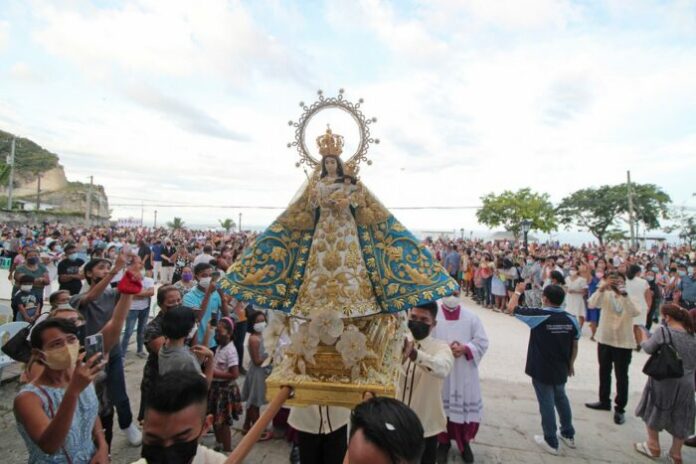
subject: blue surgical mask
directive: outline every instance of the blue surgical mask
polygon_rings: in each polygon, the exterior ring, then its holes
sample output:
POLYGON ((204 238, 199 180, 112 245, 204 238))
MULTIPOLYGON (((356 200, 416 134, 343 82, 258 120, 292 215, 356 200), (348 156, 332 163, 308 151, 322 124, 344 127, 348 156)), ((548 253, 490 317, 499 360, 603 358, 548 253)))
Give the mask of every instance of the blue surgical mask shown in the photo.
POLYGON ((678 273, 680 277, 685 277, 687 274, 687 272, 682 270, 679 270, 678 273))
POLYGON ((652 267, 651 270, 656 273, 659 272, 659 268, 657 267, 652 267))

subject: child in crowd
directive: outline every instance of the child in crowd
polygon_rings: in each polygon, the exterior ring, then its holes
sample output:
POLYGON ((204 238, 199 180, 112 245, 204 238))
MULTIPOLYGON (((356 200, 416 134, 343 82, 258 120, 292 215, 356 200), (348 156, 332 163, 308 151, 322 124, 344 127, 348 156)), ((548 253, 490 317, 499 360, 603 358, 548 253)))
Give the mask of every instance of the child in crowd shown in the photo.
POLYGON ((214 365, 213 376, 208 399, 208 413, 213 415, 213 425, 217 443, 216 450, 222 450, 229 453, 232 449, 231 440, 231 432, 230 428, 234 420, 239 420, 242 409, 240 392, 236 380, 239 375, 239 357, 233 342, 234 322, 230 317, 222 317, 217 324, 215 338, 217 345, 217 350, 212 364, 214 365))
MULTIPOLYGON (((244 427, 244 431, 250 429, 258 419, 260 415, 260 407, 267 403, 266 396, 265 379, 270 374, 271 366, 262 366, 268 355, 265 350, 263 342, 262 333, 266 326, 266 318, 263 312, 257 311, 250 315, 248 330, 250 334, 249 339, 249 350, 250 360, 249 369, 244 381, 242 398, 247 404, 247 409, 244 427)), ((259 440, 263 440, 271 438, 270 432, 265 432, 259 440)))
POLYGON ((25 321, 31 323, 35 321, 35 320, 41 312, 41 303, 37 297, 32 293, 32 289, 34 282, 34 277, 30 275, 22 275, 19 282, 20 286, 19 289, 15 294, 12 299, 11 305, 13 310, 16 311, 17 317, 17 321, 25 321))
POLYGON ((164 346, 160 349, 158 357, 158 367, 160 376, 172 371, 192 371, 205 376, 211 382, 213 370, 213 353, 205 346, 197 345, 190 348, 185 344, 186 338, 195 326, 195 315, 192 309, 181 306, 169 310, 164 315, 162 322, 162 332, 165 339, 164 346), (201 368, 201 363, 205 364, 205 374, 201 368))

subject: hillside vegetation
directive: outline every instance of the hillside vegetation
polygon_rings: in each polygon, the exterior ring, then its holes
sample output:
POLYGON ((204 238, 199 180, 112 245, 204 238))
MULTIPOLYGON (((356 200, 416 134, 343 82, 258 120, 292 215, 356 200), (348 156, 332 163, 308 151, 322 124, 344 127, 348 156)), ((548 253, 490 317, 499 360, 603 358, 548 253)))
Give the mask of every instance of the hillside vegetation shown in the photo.
MULTIPOLYGON (((21 138, 17 138, 15 152, 15 177, 27 179, 32 177, 37 173, 45 172, 58 166, 59 159, 57 155, 45 149, 29 139, 21 138)), ((9 167, 6 162, 10 154, 12 134, 0 130, 0 185, 6 186, 9 180, 9 167)))

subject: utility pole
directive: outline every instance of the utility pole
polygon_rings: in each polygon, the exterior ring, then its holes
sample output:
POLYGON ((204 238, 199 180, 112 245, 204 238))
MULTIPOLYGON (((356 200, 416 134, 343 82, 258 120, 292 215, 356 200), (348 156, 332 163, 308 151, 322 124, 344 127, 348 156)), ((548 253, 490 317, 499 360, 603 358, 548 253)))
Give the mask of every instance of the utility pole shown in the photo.
POLYGON ((36 206, 36 211, 40 211, 40 202, 41 182, 41 173, 37 172, 37 185, 36 206))
POLYGON ((158 214, 157 210, 154 210, 154 224, 153 228, 156 229, 157 227, 157 214, 158 214))
POLYGON ((87 195, 87 202, 85 216, 86 224, 90 226, 91 210, 92 197, 93 181, 93 176, 90 176, 90 182, 87 195))
POLYGON ((634 213, 633 196, 631 180, 630 171, 627 171, 627 192, 628 196, 629 216, 630 237, 631 243, 631 248, 635 247, 636 241, 636 233, 635 228, 634 213))
POLYGON ((7 164, 11 165, 10 166, 10 170, 8 188, 8 204, 7 209, 12 210, 13 185, 14 177, 15 152, 16 143, 16 139, 14 136, 11 141, 11 148, 10 153, 7 164))
POLYGON ((239 214, 238 229, 241 234, 242 231, 242 213, 240 212, 239 214))

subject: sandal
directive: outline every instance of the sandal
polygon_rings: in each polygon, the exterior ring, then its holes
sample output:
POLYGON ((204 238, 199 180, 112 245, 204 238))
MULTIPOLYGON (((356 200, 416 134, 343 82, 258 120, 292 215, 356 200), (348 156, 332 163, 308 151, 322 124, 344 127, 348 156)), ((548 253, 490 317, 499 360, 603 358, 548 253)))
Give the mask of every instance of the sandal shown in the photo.
POLYGON ((682 458, 677 458, 670 455, 668 455, 667 458, 667 462, 670 464, 682 464, 682 458))
POLYGON ((660 455, 659 449, 657 453, 658 454, 654 454, 653 450, 650 449, 647 443, 648 442, 642 442, 640 443, 635 443, 634 445, 634 449, 638 452, 648 457, 655 459, 655 458, 659 458, 661 454, 660 455))
POLYGON ((273 438, 273 433, 270 431, 264 431, 259 438, 258 441, 267 441, 273 438))

